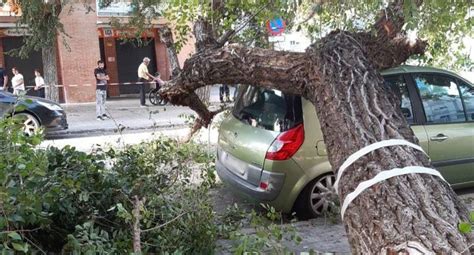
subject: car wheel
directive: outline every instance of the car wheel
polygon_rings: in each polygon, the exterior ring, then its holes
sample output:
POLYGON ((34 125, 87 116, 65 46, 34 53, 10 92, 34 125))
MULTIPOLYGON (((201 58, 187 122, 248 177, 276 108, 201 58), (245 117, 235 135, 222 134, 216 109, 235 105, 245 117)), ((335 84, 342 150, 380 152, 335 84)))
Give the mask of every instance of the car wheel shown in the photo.
POLYGON ((295 207, 297 214, 301 219, 305 219, 317 217, 323 215, 327 213, 335 213, 338 211, 337 200, 337 196, 334 189, 335 177, 333 174, 327 174, 316 178, 309 183, 307 185, 300 194, 296 202, 295 207))
POLYGON ((32 115, 28 113, 19 113, 15 115, 20 117, 24 125, 24 127, 23 129, 25 134, 29 136, 31 136, 35 134, 38 130, 40 128, 40 124, 38 120, 32 115))

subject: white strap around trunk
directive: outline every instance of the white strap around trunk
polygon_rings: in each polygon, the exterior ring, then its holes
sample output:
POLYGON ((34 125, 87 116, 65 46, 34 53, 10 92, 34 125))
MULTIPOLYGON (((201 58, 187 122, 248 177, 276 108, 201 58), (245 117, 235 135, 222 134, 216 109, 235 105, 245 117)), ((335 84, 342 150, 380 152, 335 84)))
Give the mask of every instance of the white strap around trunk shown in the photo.
POLYGON ((402 168, 395 168, 391 170, 381 172, 371 179, 360 183, 354 191, 348 194, 344 200, 343 204, 341 208, 341 216, 344 220, 344 215, 347 208, 351 202, 365 190, 370 187, 377 183, 390 178, 396 176, 415 173, 418 174, 422 173, 437 176, 446 182, 446 181, 437 170, 420 166, 410 166, 402 168))
POLYGON ((336 180, 334 185, 337 195, 338 193, 338 184, 343 174, 347 167, 348 167, 361 157, 373 151, 383 147, 399 145, 405 145, 421 151, 426 154, 423 149, 419 146, 415 144, 409 142, 405 140, 397 139, 393 139, 389 140, 385 140, 374 143, 367 146, 361 149, 350 156, 346 160, 341 166, 338 171, 336 180))

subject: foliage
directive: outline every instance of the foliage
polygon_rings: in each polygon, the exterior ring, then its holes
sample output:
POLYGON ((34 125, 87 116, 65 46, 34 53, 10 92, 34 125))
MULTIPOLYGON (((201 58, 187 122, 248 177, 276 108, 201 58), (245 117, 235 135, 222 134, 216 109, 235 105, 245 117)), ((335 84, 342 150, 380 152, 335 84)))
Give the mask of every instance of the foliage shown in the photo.
MULTIPOLYGON (((467 51, 468 42, 462 40, 466 38, 474 39, 474 32, 472 28, 474 24, 473 10, 470 1, 460 0, 451 1, 429 0, 424 0, 420 7, 416 7, 417 0, 404 0, 405 30, 417 35, 421 38, 428 41, 429 45, 425 56, 415 58, 415 63, 442 67, 449 69, 456 69, 473 70, 474 64, 467 51)), ((349 0, 337 3, 333 1, 323 1, 323 5, 316 1, 300 1, 301 5, 298 11, 302 14, 295 21, 297 29, 304 29, 315 40, 321 38, 332 30, 337 29, 353 31, 370 28, 378 12, 386 7, 388 1, 376 0, 359 1, 349 0)))
POLYGON ((465 234, 471 233, 473 231, 474 219, 474 212, 471 212, 469 216, 469 221, 459 223, 458 227, 461 232, 465 234))
MULTIPOLYGON (((332 0, 324 1, 307 0, 287 1, 256 0, 250 1, 239 1, 235 0, 210 2, 206 1, 154 0, 143 1, 132 0, 134 8, 133 13, 128 25, 141 31, 150 27, 154 18, 163 17, 169 20, 174 29, 176 36, 176 48, 180 49, 189 39, 192 24, 199 17, 204 17, 212 24, 217 38, 230 29, 240 30, 230 41, 258 47, 269 47, 265 25, 266 21, 275 17, 284 17, 289 29, 304 30, 314 40, 320 39, 331 31, 337 29, 353 31, 366 30, 372 25, 379 11, 385 9, 390 1, 380 0, 371 0, 359 1, 355 0, 341 1, 332 0)), ((463 0, 448 1, 436 0, 424 0, 420 7, 415 6, 418 0, 404 0, 405 30, 410 32, 429 42, 427 53, 423 56, 414 58, 414 63, 436 66, 451 69, 473 70, 474 65, 468 51, 469 42, 465 38, 474 38, 473 25, 473 9, 469 1, 463 0)))
MULTIPOLYGON (((230 42, 237 42, 249 45, 261 47, 269 47, 265 25, 267 20, 277 17, 283 17, 288 20, 294 19, 294 12, 292 8, 294 1, 277 1, 261 0, 245 1, 233 0, 209 2, 211 1, 194 0, 190 1, 172 0, 165 1, 161 0, 149 0, 145 1, 137 0, 131 0, 132 11, 131 18, 125 23, 120 18, 114 18, 112 22, 113 26, 123 30, 133 30, 135 35, 140 35, 146 30, 152 27, 154 19, 162 17, 169 21, 172 28, 176 36, 175 47, 178 51, 187 43, 190 38, 193 23, 200 17, 208 20, 213 27, 216 37, 220 37, 227 31, 232 29, 238 31, 230 42)), ((101 3, 106 6, 110 1, 102 0, 101 3)))
POLYGON ((135 195, 146 200, 141 212, 142 244, 144 253, 163 253, 170 252, 193 253, 208 253, 212 251, 217 229, 213 223, 214 219, 211 202, 207 191, 215 183, 215 176, 213 172, 213 158, 197 144, 180 144, 169 139, 161 138, 151 142, 127 147, 123 150, 99 149, 92 153, 80 152, 69 146, 60 149, 52 147, 44 149, 35 147, 41 142, 41 136, 26 137, 21 130, 21 123, 13 117, 0 120, 0 141, 2 142, 0 162, 0 194, 1 198, 0 223, 0 249, 6 252, 13 250, 31 253, 37 251, 60 252, 78 254, 117 253, 131 253, 131 242, 132 200, 135 195))
POLYGON ((19 3, 21 10, 21 14, 17 22, 17 31, 24 35, 22 47, 11 51, 10 54, 26 58, 33 51, 39 51, 45 47, 52 47, 55 45, 56 37, 58 34, 66 38, 67 35, 61 22, 59 16, 64 6, 68 1, 59 2, 59 4, 55 1, 50 1, 46 4, 45 1, 31 0, 22 0, 17 2, 19 3))
POLYGON ((291 251, 287 247, 284 242, 294 243, 298 244, 303 240, 296 232, 295 219, 291 220, 291 224, 283 224, 282 215, 272 207, 264 204, 261 206, 266 210, 262 215, 253 210, 250 213, 250 227, 256 232, 253 234, 236 229, 238 230, 231 232, 231 239, 236 242, 236 246, 233 251, 234 254, 247 254, 260 253, 262 252, 272 254, 287 254, 291 251))
POLYGON ((42 181, 46 175, 45 169, 47 164, 46 155, 44 152, 38 152, 33 148, 41 142, 41 134, 29 137, 24 135, 22 129, 22 120, 15 117, 13 118, 5 118, 0 121, 0 221, 0 250, 14 250, 18 252, 27 252, 32 248, 28 242, 26 229, 33 230, 27 226, 41 227, 50 223, 49 217, 49 212, 43 209, 42 203, 44 195, 36 189, 42 185, 42 181))

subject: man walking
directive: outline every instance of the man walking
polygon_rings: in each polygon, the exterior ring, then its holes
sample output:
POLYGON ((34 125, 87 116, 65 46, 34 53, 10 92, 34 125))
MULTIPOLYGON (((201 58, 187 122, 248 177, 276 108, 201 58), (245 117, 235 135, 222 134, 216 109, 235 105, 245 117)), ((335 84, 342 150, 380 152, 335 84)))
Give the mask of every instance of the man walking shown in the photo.
POLYGON ((16 95, 23 95, 25 91, 24 78, 22 74, 20 73, 16 67, 13 67, 12 70, 12 74, 13 72, 14 76, 12 79, 13 94, 16 95))
POLYGON ((155 77, 149 74, 148 70, 148 66, 151 60, 147 57, 145 57, 140 65, 138 69, 138 81, 141 82, 140 87, 140 105, 142 106, 146 106, 145 101, 145 84, 155 79, 155 77))
POLYGON ((109 118, 106 113, 105 106, 106 99, 107 83, 109 79, 109 77, 104 67, 104 63, 101 59, 97 63, 98 67, 94 70, 94 75, 96 79, 96 112, 97 120, 102 120, 107 119, 109 118))

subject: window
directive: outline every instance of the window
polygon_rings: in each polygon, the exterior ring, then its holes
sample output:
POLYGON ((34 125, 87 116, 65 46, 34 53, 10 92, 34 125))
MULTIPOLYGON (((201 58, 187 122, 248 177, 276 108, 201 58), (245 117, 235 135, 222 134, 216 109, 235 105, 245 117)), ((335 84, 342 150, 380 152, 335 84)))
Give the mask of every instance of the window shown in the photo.
POLYGON ((414 74, 414 78, 421 97, 427 122, 428 123, 453 123, 466 121, 458 86, 455 79, 447 76, 428 74, 414 74))
POLYGON ((470 122, 474 120, 474 87, 470 86, 469 85, 465 83, 461 83, 460 86, 461 96, 463 100, 464 106, 466 112, 467 118, 470 122))
POLYGON ((408 90, 407 84, 404 79, 403 76, 399 75, 397 76, 384 77, 386 83, 390 86, 398 97, 400 101, 400 104, 401 110, 410 125, 414 123, 413 109, 408 90))
POLYGON ((302 108, 300 96, 286 95, 280 91, 271 89, 266 89, 250 86, 241 86, 239 93, 239 96, 234 106, 233 115, 239 120, 252 126, 274 131, 281 132, 291 129, 302 122, 302 108))

